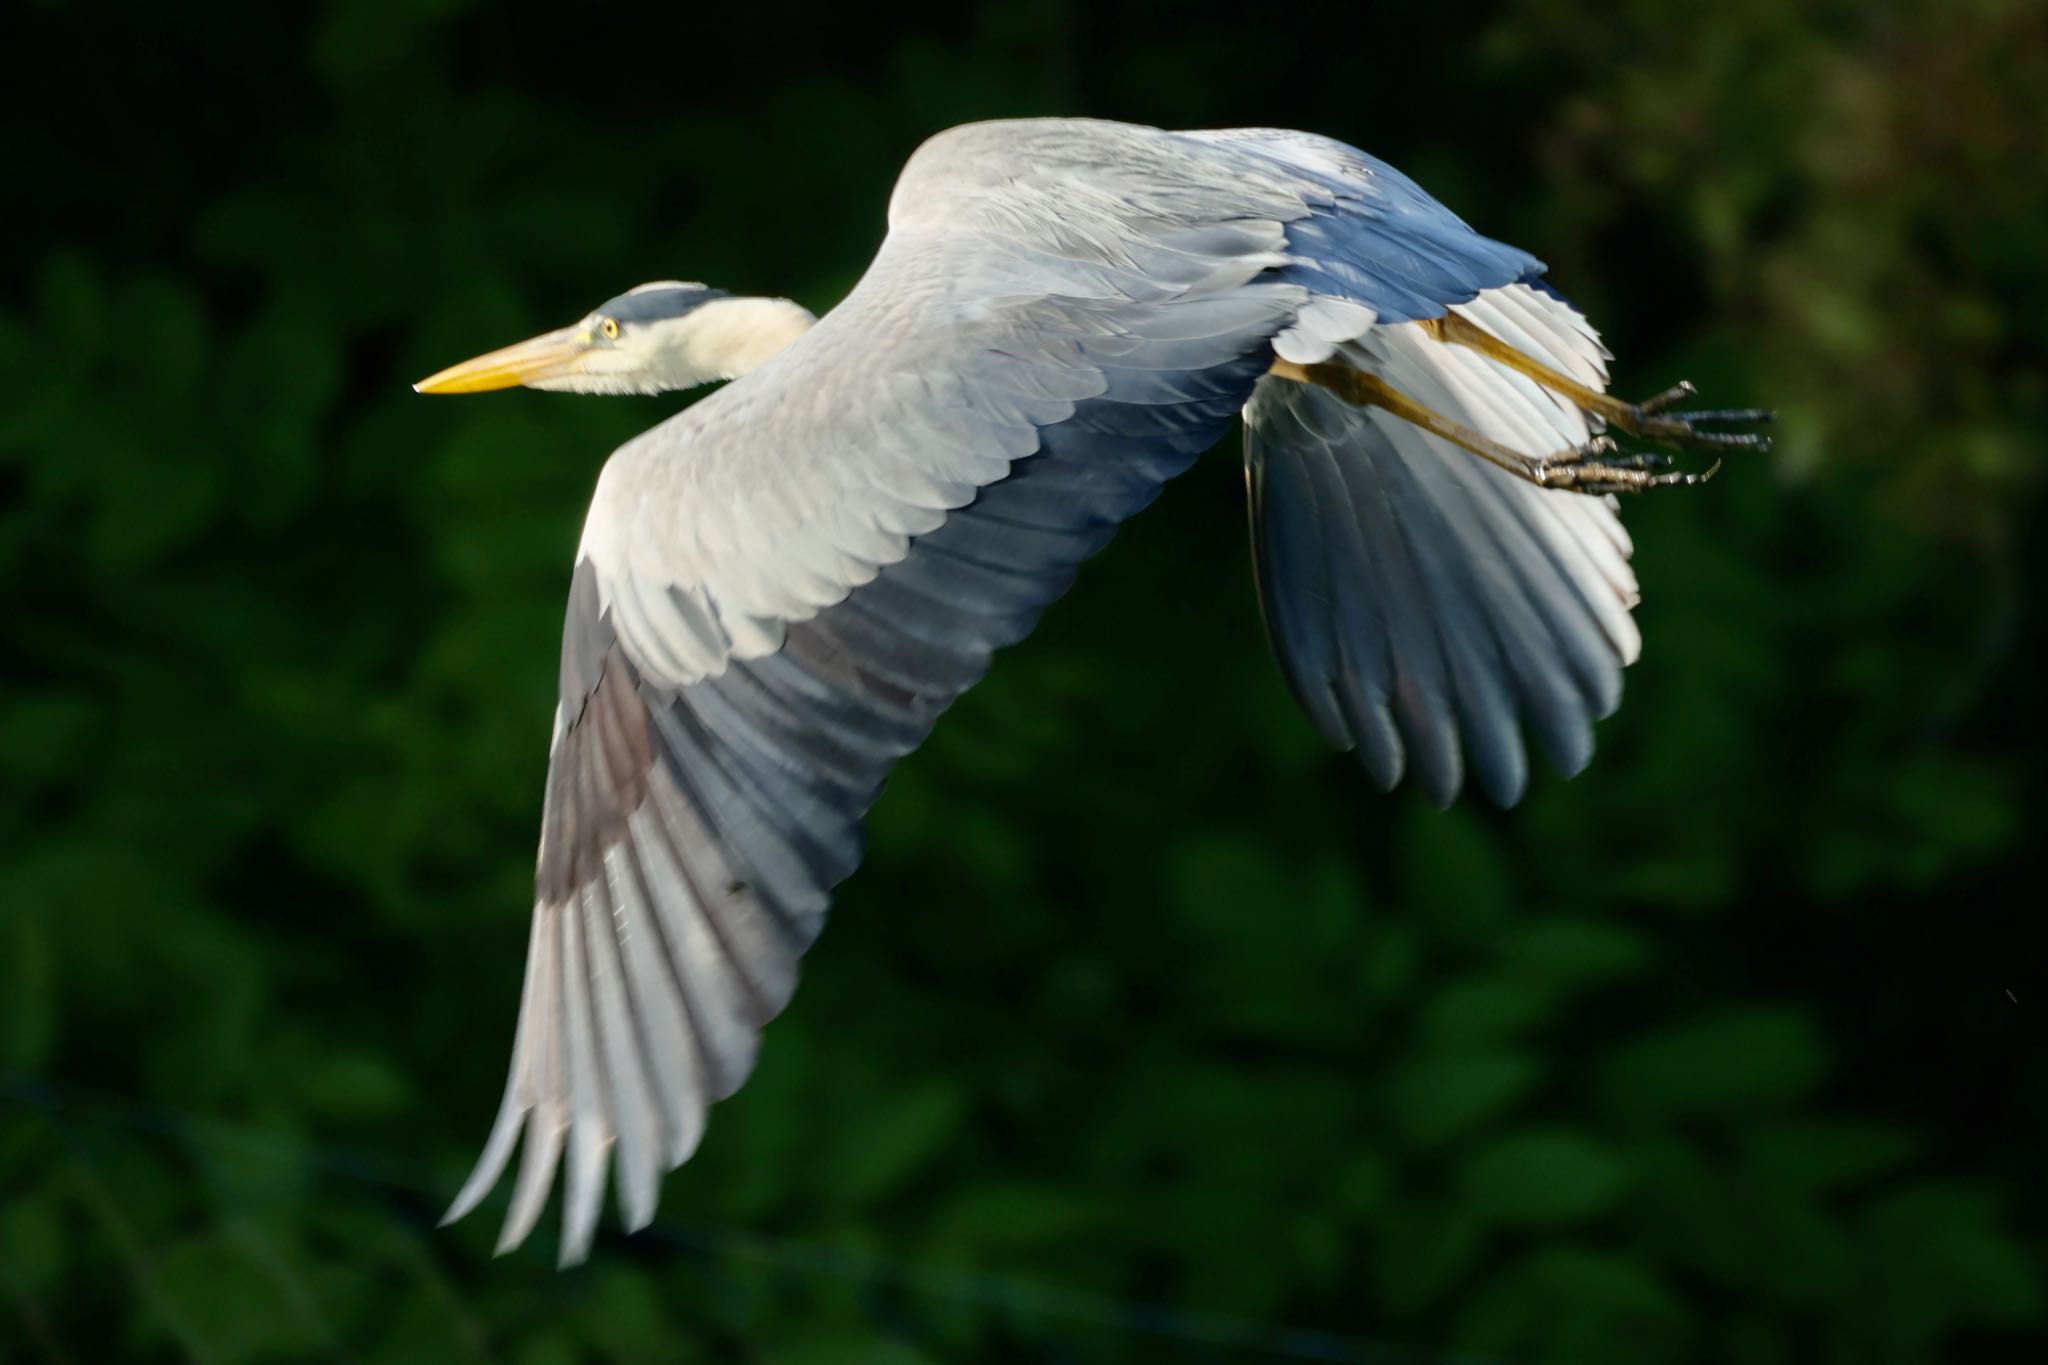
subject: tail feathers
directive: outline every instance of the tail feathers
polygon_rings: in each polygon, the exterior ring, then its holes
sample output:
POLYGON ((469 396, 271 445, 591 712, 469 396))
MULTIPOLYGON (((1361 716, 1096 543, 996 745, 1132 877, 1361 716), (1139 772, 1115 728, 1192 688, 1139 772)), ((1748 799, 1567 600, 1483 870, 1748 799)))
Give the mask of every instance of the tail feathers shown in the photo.
MULTIPOLYGON (((1611 499, 1538 488, 1380 409, 1354 406, 1319 387, 1267 377, 1245 409, 1255 564, 1270 636, 1290 686, 1326 740, 1357 752, 1376 780, 1391 788, 1409 770, 1438 805, 1452 801, 1468 777, 1497 805, 1513 805, 1527 788, 1528 766, 1521 731, 1526 723, 1560 769, 1575 774, 1591 759, 1594 723, 1619 705, 1622 670, 1639 652, 1630 546, 1611 499)), ((1531 381, 1468 348, 1437 342, 1416 325, 1377 326, 1337 354, 1441 414, 1536 458, 1579 445, 1590 435, 1584 414, 1531 381)), ((1485 292, 1458 311, 1532 357, 1590 385, 1604 385, 1604 352, 1584 319, 1551 295, 1521 285, 1485 292)))

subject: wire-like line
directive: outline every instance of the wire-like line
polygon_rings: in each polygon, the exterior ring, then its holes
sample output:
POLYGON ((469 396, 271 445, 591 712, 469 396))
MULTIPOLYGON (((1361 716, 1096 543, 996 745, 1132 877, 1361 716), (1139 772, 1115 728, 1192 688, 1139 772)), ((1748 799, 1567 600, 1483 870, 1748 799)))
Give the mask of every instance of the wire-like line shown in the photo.
MULTIPOLYGON (((753 1262, 797 1273, 894 1288, 989 1309, 1281 1359, 1355 1365, 1509 1365, 1499 1359, 1434 1352, 1227 1314, 1179 1308, 983 1273, 930 1265, 665 1215, 635 1235, 702 1254, 753 1262)), ((284 1162, 300 1162, 347 1181, 435 1201, 442 1193, 441 1182, 423 1171, 332 1144, 283 1142, 247 1125, 138 1101, 122 1095, 16 1075, 0 1078, 0 1101, 39 1109, 60 1128, 80 1119, 284 1162)))

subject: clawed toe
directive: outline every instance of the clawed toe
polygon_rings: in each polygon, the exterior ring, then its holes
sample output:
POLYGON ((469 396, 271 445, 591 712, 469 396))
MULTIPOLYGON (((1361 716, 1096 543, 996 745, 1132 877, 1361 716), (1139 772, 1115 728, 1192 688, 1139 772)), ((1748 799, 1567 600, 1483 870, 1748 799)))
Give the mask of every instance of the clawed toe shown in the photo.
POLYGON ((1672 456, 1658 451, 1623 451, 1610 437, 1596 437, 1561 458, 1537 465, 1531 477, 1539 486, 1589 494, 1638 493, 1661 487, 1691 486, 1706 482, 1720 470, 1720 460, 1703 473, 1674 470, 1672 456))
POLYGON ((1770 439, 1756 432, 1724 430, 1720 428, 1762 425, 1774 419, 1774 413, 1763 409, 1729 409, 1691 410, 1675 409, 1675 405, 1697 395, 1697 388, 1688 382, 1683 382, 1643 402, 1626 406, 1609 416, 1613 425, 1626 433, 1680 449, 1768 451, 1770 439))
POLYGON ((1647 400, 1635 405, 1635 412, 1644 415, 1655 415, 1686 399, 1697 396, 1698 390, 1689 380, 1681 382, 1647 400))
POLYGON ((1741 409, 1688 410, 1678 415, 1695 427, 1706 425, 1762 425, 1775 421, 1776 413, 1770 409, 1745 408, 1741 409))
POLYGON ((1641 403, 1629 404, 1544 367, 1452 313, 1430 323, 1437 339, 1470 346, 1555 393, 1610 430, 1665 448, 1661 450, 1624 449, 1609 435, 1597 434, 1582 444, 1546 457, 1534 457, 1425 406, 1373 373, 1348 364, 1300 364, 1276 358, 1267 373, 1279 379, 1318 385, 1356 406, 1378 408, 1458 446, 1514 476, 1544 488, 1591 494, 1641 493, 1655 488, 1699 485, 1716 475, 1723 452, 1769 450, 1769 439, 1756 431, 1740 429, 1769 423, 1774 414, 1760 408, 1687 410, 1675 406, 1698 395, 1692 383, 1679 383, 1641 403), (1707 450, 1718 457, 1703 474, 1677 470, 1671 451, 1707 450))
POLYGON ((1691 448, 1706 449, 1743 449, 1765 452, 1771 449, 1771 439, 1759 433, 1688 430, 1682 437, 1670 437, 1674 442, 1691 448))

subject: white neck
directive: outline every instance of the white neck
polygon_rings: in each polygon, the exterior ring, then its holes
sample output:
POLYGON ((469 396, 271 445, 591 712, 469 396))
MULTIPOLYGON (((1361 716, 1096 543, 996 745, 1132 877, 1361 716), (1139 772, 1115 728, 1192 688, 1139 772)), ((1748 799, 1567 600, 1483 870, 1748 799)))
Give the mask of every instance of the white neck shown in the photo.
POLYGON ((676 319, 651 325, 646 341, 652 352, 647 358, 649 378, 658 380, 663 389, 685 388, 713 381, 733 379, 748 373, 782 350, 812 326, 816 318, 802 307, 784 298, 738 297, 713 300, 676 319))

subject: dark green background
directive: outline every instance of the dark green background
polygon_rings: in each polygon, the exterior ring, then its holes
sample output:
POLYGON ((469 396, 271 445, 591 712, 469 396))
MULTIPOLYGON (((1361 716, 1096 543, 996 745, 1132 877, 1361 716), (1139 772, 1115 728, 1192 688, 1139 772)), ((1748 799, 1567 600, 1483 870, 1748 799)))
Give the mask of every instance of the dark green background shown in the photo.
POLYGON ((13 5, 5 16, 9 241, 0 302, 0 1356, 10 1360, 919 1362, 1299 1359, 1837 1363, 2044 1359, 2042 783, 2040 448, 2048 422, 2048 8, 2015 0, 1138 6, 1046 0, 904 9, 339 0, 302 7, 13 5), (1632 505, 1646 650, 1592 770, 1505 815, 1381 794, 1316 743, 1267 661, 1246 562, 1235 441, 1168 490, 899 772, 798 998, 643 1237, 605 1236, 587 1269, 552 1270, 553 1222, 518 1256, 490 1261, 495 1212, 434 1230, 496 1107, 516 1005, 565 572, 599 461, 675 403, 530 394, 427 401, 408 381, 666 275, 830 306, 872 252, 895 169, 924 135, 970 117, 1050 112, 1316 129, 1393 159, 1484 230, 1534 249, 1609 335, 1626 394, 1693 377, 1714 401, 1776 403, 1784 440, 1701 491, 1632 505))

